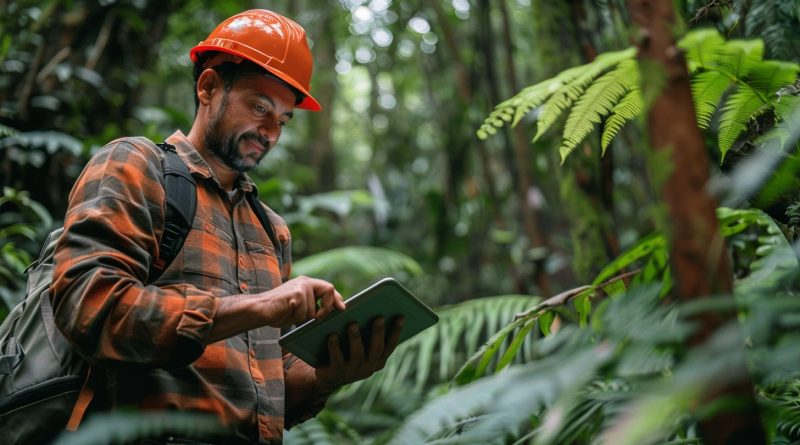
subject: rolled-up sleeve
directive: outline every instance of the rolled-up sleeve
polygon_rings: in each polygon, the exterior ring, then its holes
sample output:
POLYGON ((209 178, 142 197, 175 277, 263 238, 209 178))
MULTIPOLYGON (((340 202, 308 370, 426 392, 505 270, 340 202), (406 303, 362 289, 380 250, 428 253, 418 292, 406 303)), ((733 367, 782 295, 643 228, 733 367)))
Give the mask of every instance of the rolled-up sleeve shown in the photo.
POLYGON ((216 296, 186 284, 175 284, 159 287, 146 284, 151 265, 157 256, 165 212, 162 164, 159 155, 153 148, 124 141, 118 141, 110 144, 93 157, 82 173, 71 192, 64 225, 65 230, 57 245, 54 258, 55 266, 51 294, 57 326, 81 353, 92 362, 109 363, 120 362, 144 364, 160 367, 177 367, 189 364, 202 354, 206 338, 211 330, 218 303, 216 296))

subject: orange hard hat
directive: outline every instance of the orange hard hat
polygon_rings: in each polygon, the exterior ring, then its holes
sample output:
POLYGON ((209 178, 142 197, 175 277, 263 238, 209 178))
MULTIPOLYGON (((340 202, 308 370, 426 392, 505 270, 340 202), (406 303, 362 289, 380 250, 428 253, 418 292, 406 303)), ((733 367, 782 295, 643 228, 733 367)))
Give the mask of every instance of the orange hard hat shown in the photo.
POLYGON ((190 50, 190 59, 196 63, 201 59, 201 54, 207 51, 220 52, 234 56, 225 59, 235 61, 239 57, 251 61, 298 90, 305 96, 296 108, 320 111, 322 106, 309 94, 313 62, 304 29, 294 21, 271 11, 262 9, 253 9, 236 14, 219 24, 206 39, 190 50))

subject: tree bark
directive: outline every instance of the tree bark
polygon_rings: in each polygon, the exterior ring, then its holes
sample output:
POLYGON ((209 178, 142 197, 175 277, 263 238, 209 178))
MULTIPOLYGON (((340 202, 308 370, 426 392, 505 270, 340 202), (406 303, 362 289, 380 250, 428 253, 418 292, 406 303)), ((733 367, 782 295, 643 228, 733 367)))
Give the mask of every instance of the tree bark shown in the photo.
MULTIPOLYGON (((732 290, 732 278, 725 244, 718 231, 715 202, 706 189, 709 178, 709 162, 703 137, 696 123, 688 73, 683 55, 676 47, 673 32, 676 20, 672 2, 660 0, 627 0, 631 20, 641 28, 637 44, 640 67, 646 73, 642 87, 644 96, 653 98, 647 116, 650 143, 657 159, 669 158, 671 169, 663 186, 662 193, 669 221, 668 234, 671 266, 675 283, 674 294, 681 302, 719 293, 729 294, 732 290), (660 87, 659 91, 652 91, 655 86, 660 87)), ((761 444, 766 442, 753 398, 752 385, 746 377, 732 383, 723 383, 707 389, 704 397, 706 402, 724 396, 737 398, 745 402, 746 407, 735 412, 721 412, 701 421, 700 428, 705 444, 761 444)), ((722 316, 704 315, 697 320, 700 326, 689 342, 696 345, 704 341, 727 320, 722 316)))

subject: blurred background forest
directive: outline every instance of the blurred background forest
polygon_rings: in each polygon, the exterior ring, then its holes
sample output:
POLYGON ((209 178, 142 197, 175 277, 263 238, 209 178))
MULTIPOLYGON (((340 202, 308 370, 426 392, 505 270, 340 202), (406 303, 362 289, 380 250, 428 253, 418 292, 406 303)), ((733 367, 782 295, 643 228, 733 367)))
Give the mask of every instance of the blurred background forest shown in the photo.
POLYGON ((663 300, 673 287, 663 230, 668 223, 658 189, 671 169, 649 152, 646 104, 638 83, 657 83, 658 75, 638 69, 633 45, 640 37, 625 0, 308 0, 266 1, 39 0, 0 2, 0 244, 0 319, 24 296, 24 268, 35 258, 46 233, 61 222, 70 188, 89 156, 117 137, 142 134, 158 142, 178 128, 188 132, 194 111, 189 50, 222 19, 244 9, 266 8, 289 16, 306 28, 315 58, 312 92, 325 109, 320 113, 297 112, 276 147, 253 174, 263 201, 284 216, 293 232, 295 272, 332 280, 346 297, 384 275, 394 275, 442 315, 437 331, 404 346, 381 375, 340 392, 320 417, 290 432, 287 443, 597 443, 701 443, 704 416, 713 416, 689 401, 708 400, 700 389, 741 361, 767 357, 752 373, 767 439, 775 443, 800 443, 800 356, 789 345, 798 340, 797 232, 800 221, 797 145, 800 44, 800 2, 793 0, 675 0, 676 34, 687 54, 696 114, 710 162, 711 192, 724 207, 717 211, 740 297, 677 312, 678 302, 663 300), (748 348, 733 333, 711 343, 689 342, 694 325, 684 314, 733 310, 762 316, 742 317, 748 348), (631 405, 648 417, 631 418, 622 416, 631 405))

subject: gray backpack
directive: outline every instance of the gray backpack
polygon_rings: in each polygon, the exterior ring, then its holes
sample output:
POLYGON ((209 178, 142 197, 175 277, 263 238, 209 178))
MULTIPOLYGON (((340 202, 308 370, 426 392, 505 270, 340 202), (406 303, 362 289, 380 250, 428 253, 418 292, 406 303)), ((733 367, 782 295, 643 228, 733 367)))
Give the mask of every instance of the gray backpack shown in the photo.
MULTIPOLYGON (((26 298, 12 310, 0 326, 0 445, 46 444, 65 429, 72 430, 77 428, 97 390, 102 386, 94 374, 89 363, 76 352, 55 325, 49 290, 52 279, 54 247, 63 232, 63 227, 55 230, 48 235, 38 258, 27 270, 26 298)), ((166 201, 165 227, 160 244, 158 266, 150 270, 149 282, 158 277, 179 252, 190 229, 196 208, 196 185, 187 168, 170 144, 158 144, 165 154, 163 166, 166 201)), ((275 246, 278 258, 282 257, 280 247, 265 211, 254 193, 247 193, 247 199, 275 246)), ((131 138, 141 143, 154 144, 145 138, 131 138)))

